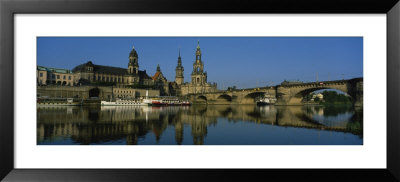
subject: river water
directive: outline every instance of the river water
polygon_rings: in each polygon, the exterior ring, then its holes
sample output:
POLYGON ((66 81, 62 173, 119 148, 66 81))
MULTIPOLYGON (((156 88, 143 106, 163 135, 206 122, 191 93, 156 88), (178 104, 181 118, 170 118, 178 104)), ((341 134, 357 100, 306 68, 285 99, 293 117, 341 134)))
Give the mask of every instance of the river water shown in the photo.
POLYGON ((318 106, 265 106, 243 105, 195 105, 191 106, 158 107, 144 106, 104 106, 100 107, 66 106, 37 106, 37 145, 194 145, 322 145, 363 145, 363 113, 362 108, 347 106, 332 106, 328 107, 318 106))

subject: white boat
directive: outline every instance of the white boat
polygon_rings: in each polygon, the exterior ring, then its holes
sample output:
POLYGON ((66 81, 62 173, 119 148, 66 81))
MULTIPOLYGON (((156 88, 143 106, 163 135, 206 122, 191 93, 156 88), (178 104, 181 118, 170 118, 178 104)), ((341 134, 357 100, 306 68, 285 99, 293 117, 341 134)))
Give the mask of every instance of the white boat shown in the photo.
POLYGON ((101 101, 101 105, 104 106, 145 106, 149 105, 148 101, 145 100, 147 99, 140 100, 142 99, 127 100, 117 99, 114 101, 101 101))
POLYGON ((257 105, 271 105, 275 104, 277 99, 276 98, 268 97, 265 97, 261 98, 258 100, 256 102, 257 105))
POLYGON ((151 105, 152 101, 152 100, 148 98, 148 89, 146 92, 146 96, 145 98, 131 99, 122 99, 118 98, 114 99, 116 101, 109 100, 111 101, 101 101, 101 106, 146 106, 151 105))
POLYGON ((185 106, 190 105, 192 104, 188 101, 182 101, 177 98, 178 97, 173 97, 163 96, 165 97, 152 98, 151 101, 151 105, 156 106, 185 106))

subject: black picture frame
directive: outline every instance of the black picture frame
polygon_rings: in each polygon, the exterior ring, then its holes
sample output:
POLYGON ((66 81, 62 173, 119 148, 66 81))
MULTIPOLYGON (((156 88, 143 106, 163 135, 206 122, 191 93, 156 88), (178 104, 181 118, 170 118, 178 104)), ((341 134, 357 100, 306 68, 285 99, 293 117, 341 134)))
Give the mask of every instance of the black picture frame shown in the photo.
POLYGON ((112 0, 84 0, 80 1, 72 0, 0 0, 0 93, 0 179, 7 181, 150 181, 221 181, 233 180, 250 181, 259 180, 282 181, 296 180, 305 181, 400 181, 400 160, 399 139, 400 131, 399 108, 400 100, 398 95, 399 91, 400 65, 399 57, 400 39, 400 3, 396 0, 379 1, 353 0, 305 0, 301 1, 285 0, 269 0, 265 1, 255 0, 222 0, 218 1, 206 0, 192 0, 188 1, 176 0, 165 1, 161 0, 135 0, 131 1, 125 0, 116 1, 112 0), (19 13, 139 13, 266 13, 376 13, 387 14, 387 169, 229 169, 97 169, 14 169, 14 51, 14 15, 19 13))

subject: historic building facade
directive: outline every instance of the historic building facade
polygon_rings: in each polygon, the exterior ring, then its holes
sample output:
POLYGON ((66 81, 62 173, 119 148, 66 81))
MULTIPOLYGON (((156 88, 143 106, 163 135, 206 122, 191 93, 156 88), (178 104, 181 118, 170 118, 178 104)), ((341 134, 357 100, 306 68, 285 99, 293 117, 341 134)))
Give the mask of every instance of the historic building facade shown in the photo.
POLYGON ((58 85, 73 86, 74 84, 74 75, 70 70, 57 68, 50 68, 41 66, 37 66, 37 85, 41 86, 42 85, 52 85, 50 84, 58 85))
POLYGON ((71 71, 74 73, 75 77, 74 83, 77 85, 84 85, 92 83, 101 83, 105 84, 109 83, 114 84, 117 86, 130 86, 141 85, 150 86, 154 85, 151 77, 147 74, 145 70, 143 71, 139 70, 138 56, 137 52, 134 47, 129 55, 129 59, 128 68, 111 67, 111 66, 96 65, 89 61, 86 63, 77 66, 71 71))
POLYGON ((128 99, 146 96, 146 91, 149 96, 159 96, 161 91, 153 89, 158 80, 162 80, 165 79, 162 74, 155 79, 151 77, 144 71, 139 70, 138 56, 137 51, 133 48, 129 55, 128 68, 123 68, 99 65, 94 64, 90 61, 77 66, 71 70, 54 68, 49 68, 41 66, 37 66, 37 85, 42 88, 38 88, 38 96, 49 97, 74 97, 83 98, 98 97, 103 100, 106 100, 112 98, 123 98, 128 99), (61 86, 79 86, 79 88, 72 88, 58 87, 61 86), (59 85, 55 87, 51 87, 51 85, 59 85), (42 87, 47 85, 50 87, 42 87), (84 90, 81 92, 78 90, 84 90))
POLYGON ((204 63, 201 57, 202 56, 199 44, 198 43, 195 55, 196 58, 193 64, 193 70, 191 74, 191 82, 187 83, 184 83, 184 68, 182 65, 182 60, 179 50, 178 63, 175 70, 176 74, 174 81, 170 82, 167 79, 163 74, 159 65, 157 67, 155 74, 150 77, 146 72, 146 70, 139 70, 138 54, 134 47, 129 54, 129 60, 127 68, 116 67, 99 65, 95 64, 91 61, 85 63, 77 66, 71 70, 52 68, 48 68, 41 66, 37 66, 37 82, 38 86, 51 85, 76 86, 91 86, 112 87, 112 95, 108 95, 104 98, 112 97, 127 98, 134 98, 139 96, 143 96, 143 93, 138 93, 137 89, 152 89, 159 90, 159 95, 171 95, 182 96, 193 93, 200 93, 213 92, 217 91, 217 84, 212 84, 207 82, 207 72, 204 71, 204 63))
POLYGON ((168 82, 166 78, 161 71, 160 67, 158 64, 157 67, 156 72, 152 78, 152 79, 154 83, 154 88, 158 90, 160 90, 160 94, 163 95, 170 95, 169 90, 168 82))
POLYGON ((208 83, 207 80, 207 72, 204 71, 204 63, 202 60, 202 55, 199 43, 198 44, 196 50, 195 57, 195 61, 193 64, 193 70, 191 74, 191 82, 189 83, 183 83, 183 78, 184 80, 183 73, 184 69, 183 68, 180 55, 179 54, 178 60, 178 64, 176 70, 176 75, 175 82, 179 89, 178 94, 183 96, 188 94, 199 93, 203 93, 216 92, 217 90, 217 84, 215 83, 208 83))

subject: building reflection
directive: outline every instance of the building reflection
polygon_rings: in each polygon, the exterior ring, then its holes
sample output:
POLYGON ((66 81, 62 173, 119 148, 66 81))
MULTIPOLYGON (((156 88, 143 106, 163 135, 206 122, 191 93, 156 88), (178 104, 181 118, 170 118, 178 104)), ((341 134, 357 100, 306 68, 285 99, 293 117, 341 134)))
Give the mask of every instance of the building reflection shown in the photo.
POLYGON ((49 107, 37 107, 37 140, 38 144, 48 141, 55 141, 64 139, 69 137, 74 144, 120 144, 135 145, 140 143, 140 139, 144 139, 150 135, 154 135, 155 139, 154 144, 160 143, 166 130, 173 127, 175 143, 179 145, 189 141, 193 144, 200 145, 204 144, 209 127, 217 124, 220 118, 226 119, 229 123, 248 122, 259 124, 275 125, 282 127, 288 127, 311 128, 315 129, 348 132, 358 135, 362 138, 362 109, 347 108, 333 109, 326 107, 276 106, 265 106, 261 107, 249 105, 247 106, 239 105, 235 106, 225 105, 198 105, 200 106, 172 107, 114 106, 104 107, 75 107, 71 106, 49 107), (183 138, 191 136, 191 140, 183 138), (185 135, 185 132, 190 132, 190 135, 185 135))

